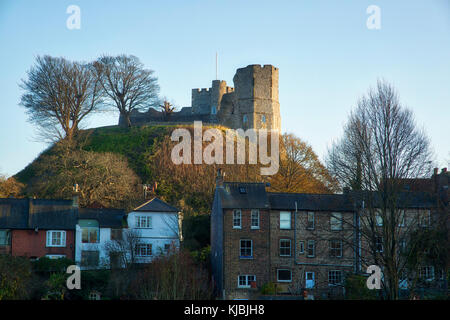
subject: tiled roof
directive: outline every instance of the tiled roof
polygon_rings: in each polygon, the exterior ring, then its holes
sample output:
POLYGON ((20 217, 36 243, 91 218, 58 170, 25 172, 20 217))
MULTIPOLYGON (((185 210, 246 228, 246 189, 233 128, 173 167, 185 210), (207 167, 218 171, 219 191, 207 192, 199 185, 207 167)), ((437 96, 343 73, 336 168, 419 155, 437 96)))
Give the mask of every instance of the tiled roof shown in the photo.
POLYGON ((140 206, 134 209, 133 211, 158 212, 179 212, 180 210, 157 198, 153 198, 140 206))
POLYGON ((271 209, 278 210, 295 210, 296 206, 295 204, 297 201, 297 209, 300 210, 323 211, 350 211, 354 210, 353 205, 348 196, 344 194, 307 194, 285 193, 268 193, 271 209))
POLYGON ((218 191, 221 198, 222 208, 259 209, 265 209, 269 208, 269 203, 265 189, 265 183, 247 183, 227 182, 223 183, 223 188, 219 188, 218 191))
POLYGON ((125 215, 125 211, 120 209, 106 209, 80 208, 79 210, 78 219, 93 219, 99 221, 99 227, 108 228, 118 228, 122 227, 123 220, 125 215))

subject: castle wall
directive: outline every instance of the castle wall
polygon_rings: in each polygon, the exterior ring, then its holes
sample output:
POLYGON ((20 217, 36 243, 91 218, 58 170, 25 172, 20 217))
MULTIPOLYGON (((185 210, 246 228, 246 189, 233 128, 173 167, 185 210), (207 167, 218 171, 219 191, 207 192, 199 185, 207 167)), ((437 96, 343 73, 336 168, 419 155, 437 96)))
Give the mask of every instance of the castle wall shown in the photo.
MULTIPOLYGON (((252 128, 258 129, 263 128, 281 130, 281 123, 278 86, 278 68, 271 65, 250 65, 244 68, 238 68, 233 79, 234 88, 228 86, 224 80, 213 80, 211 88, 197 89, 192 89, 192 108, 187 107, 178 112, 171 114, 169 118, 164 117, 163 113, 153 109, 145 113, 133 112, 129 118, 133 124, 144 124, 148 122, 161 122, 165 121, 176 122, 188 122, 197 120, 210 123, 217 123, 235 129, 241 128, 245 129, 252 128)), ((119 124, 123 124, 123 119, 119 118, 119 124)))

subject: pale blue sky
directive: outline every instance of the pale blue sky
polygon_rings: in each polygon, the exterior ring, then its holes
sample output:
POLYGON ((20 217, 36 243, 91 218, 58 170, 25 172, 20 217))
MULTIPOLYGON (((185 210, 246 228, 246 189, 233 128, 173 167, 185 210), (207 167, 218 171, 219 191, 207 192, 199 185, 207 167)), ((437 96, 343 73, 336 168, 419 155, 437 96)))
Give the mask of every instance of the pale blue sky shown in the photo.
MULTIPOLYGON (((37 55, 63 56, 69 59, 89 61, 103 54, 132 54, 138 56, 147 68, 153 69, 158 77, 162 93, 180 106, 190 106, 192 88, 209 87, 215 76, 215 51, 219 52, 219 77, 232 85, 232 78, 237 68, 253 64, 272 64, 280 69, 280 100, 283 131, 292 132, 312 145, 317 154, 322 158, 331 142, 342 134, 342 128, 351 109, 362 95, 382 77, 396 86, 402 102, 413 110, 419 127, 424 127, 432 142, 438 164, 442 167, 450 165, 449 129, 450 93, 450 0, 399 1, 357 0, 328 1, 308 0, 283 1, 247 0, 112 1, 102 0, 78 1, 43 1, 0 0, 0 173, 11 175, 19 171, 45 149, 47 145, 35 141, 34 127, 29 123, 22 107, 18 106, 21 93, 18 84, 32 64, 37 55), (73 4, 81 8, 81 30, 66 29, 67 7, 73 4), (369 30, 366 26, 367 14, 366 9, 371 4, 381 8, 381 30, 369 30)), ((88 120, 88 127, 117 124, 118 113, 95 115, 88 120)))

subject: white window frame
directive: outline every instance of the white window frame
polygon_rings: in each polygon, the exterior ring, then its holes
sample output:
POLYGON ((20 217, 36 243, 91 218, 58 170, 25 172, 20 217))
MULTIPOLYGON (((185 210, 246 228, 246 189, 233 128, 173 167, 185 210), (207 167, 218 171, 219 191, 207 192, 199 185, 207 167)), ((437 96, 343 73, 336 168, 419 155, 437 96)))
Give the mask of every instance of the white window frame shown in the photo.
POLYGON ((242 211, 240 209, 236 209, 234 210, 233 211, 233 229, 241 229, 242 227, 242 211), (235 224, 236 221, 239 221, 239 225, 235 224), (238 218, 237 216, 238 213, 238 218))
POLYGON ((343 227, 343 220, 342 216, 343 216, 341 212, 332 212, 330 216, 330 230, 333 231, 342 231, 343 227))
POLYGON ((254 275, 239 275, 238 278, 238 288, 251 288, 251 282, 256 282, 256 276, 254 275), (241 285, 241 276, 244 280, 245 284, 243 285, 241 285))
POLYGON ((66 231, 62 230, 48 230, 46 233, 46 247, 66 247, 66 231), (53 244, 53 234, 55 234, 58 233, 60 234, 60 243, 58 244, 53 244))
POLYGON ((328 273, 328 285, 331 286, 339 286, 343 284, 343 274, 342 270, 329 270, 328 273), (340 274, 340 282, 330 281, 336 279, 338 279, 337 274, 340 274))
POLYGON ((153 248, 152 243, 141 243, 136 245, 136 249, 135 251, 136 257, 149 257, 153 256, 153 248), (145 248, 146 254, 144 255, 142 255, 141 247, 144 247, 142 246, 146 246, 146 250, 145 248), (148 245, 150 248, 150 254, 148 254, 148 245))
POLYGON ((434 266, 423 266, 419 267, 419 278, 424 281, 433 281, 435 277, 435 273, 434 266), (424 271, 425 269, 425 273, 424 271))
POLYGON ((277 282, 292 282, 292 270, 290 269, 277 269, 277 282), (280 280, 279 277, 279 271, 289 271, 290 275, 290 279, 288 280, 280 280))
POLYGON ((291 228, 291 212, 289 211, 280 211, 279 216, 279 225, 280 229, 286 230, 290 230, 291 228), (284 226, 284 224, 288 224, 288 227, 284 226), (289 218, 287 219, 286 217, 288 216, 289 218), (285 216, 283 219, 282 216, 285 216), (283 221, 283 225, 282 223, 283 221))
POLYGON ((151 229, 153 224, 152 217, 153 216, 147 215, 137 215, 135 216, 136 228, 139 229, 151 229), (145 221, 145 225, 144 226, 143 220, 145 221))
POLYGON ((251 212, 251 229, 259 229, 260 227, 260 211, 257 209, 252 209, 251 212), (258 223, 254 225, 255 220, 258 223))
POLYGON ((250 239, 240 239, 239 242, 239 258, 242 259, 252 259, 253 257, 253 241, 250 239), (250 241, 250 255, 245 256, 241 255, 242 251, 242 241, 250 241))
POLYGON ((66 255, 64 254, 48 254, 44 257, 46 257, 50 259, 55 259, 66 258, 66 255))
POLYGON ((306 228, 308 230, 314 230, 315 228, 315 212, 311 211, 309 211, 308 213, 307 211, 307 215, 306 228), (310 217, 312 217, 312 226, 308 225, 310 224, 310 217))

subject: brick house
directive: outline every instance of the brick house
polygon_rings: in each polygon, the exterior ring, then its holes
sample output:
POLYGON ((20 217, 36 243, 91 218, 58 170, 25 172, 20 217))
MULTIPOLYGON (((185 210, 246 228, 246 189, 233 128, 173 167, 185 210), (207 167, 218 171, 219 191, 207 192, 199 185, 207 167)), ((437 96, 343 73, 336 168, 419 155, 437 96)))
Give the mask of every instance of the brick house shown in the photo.
POLYGON ((8 198, 10 199, 0 199, 0 253, 8 253, 14 256, 23 256, 32 259, 36 259, 45 256, 52 258, 63 257, 74 259, 75 247, 75 228, 77 212, 77 208, 73 206, 73 200, 20 199, 8 198))
MULTIPOLYGON (((352 273, 361 273, 367 265, 367 245, 362 238, 360 230, 355 229, 364 213, 363 195, 346 191, 342 194, 306 194, 272 193, 266 191, 266 185, 262 183, 225 182, 219 172, 216 182, 216 187, 211 216, 211 258, 213 279, 216 286, 216 295, 224 299, 248 299, 260 297, 260 289, 270 282, 275 283, 280 293, 300 295, 306 290, 313 295, 326 298, 332 296, 343 297, 344 291, 343 285, 346 275, 352 273)), ((448 174, 442 171, 447 180, 436 176, 436 172, 432 179, 436 184, 427 182, 422 184, 427 190, 410 190, 406 187, 401 199, 401 206, 407 218, 419 226, 424 221, 423 217, 429 217, 430 221, 444 212, 443 217, 448 225, 448 198, 438 195, 438 190, 448 190, 448 174), (440 201, 445 204, 444 209, 436 203, 440 201)))

